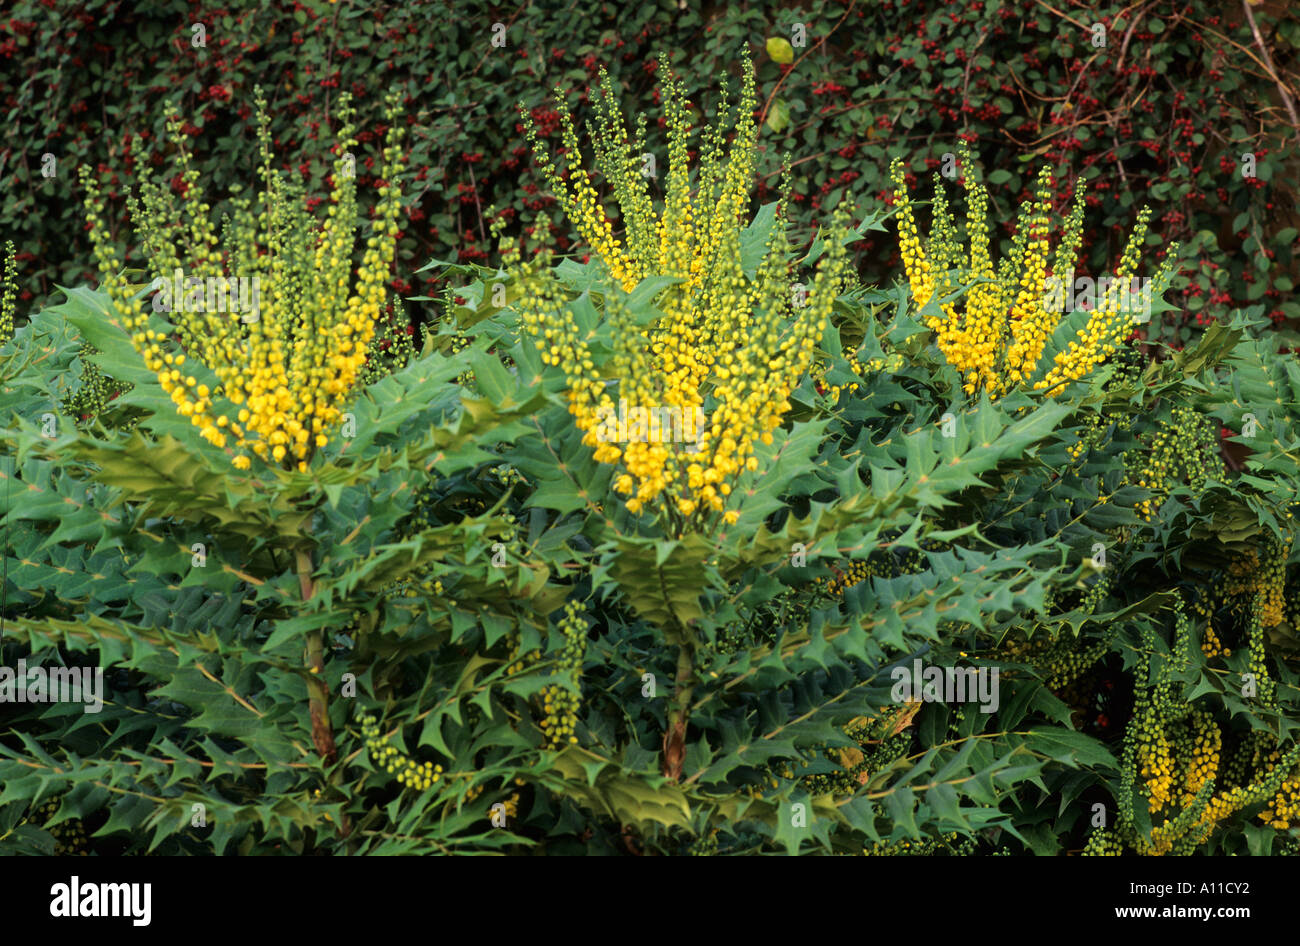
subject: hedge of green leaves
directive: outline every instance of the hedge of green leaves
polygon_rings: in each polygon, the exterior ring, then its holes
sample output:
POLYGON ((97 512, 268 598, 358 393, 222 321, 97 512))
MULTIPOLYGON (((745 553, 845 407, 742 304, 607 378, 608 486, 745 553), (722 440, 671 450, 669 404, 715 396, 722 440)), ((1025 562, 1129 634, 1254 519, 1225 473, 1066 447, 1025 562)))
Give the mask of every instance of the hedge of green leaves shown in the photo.
MULTIPOLYGON (((522 100, 545 137, 558 135, 549 89, 563 86, 585 119, 586 91, 601 66, 609 70, 631 106, 642 109, 654 94, 654 53, 665 48, 682 68, 692 100, 735 65, 732 51, 743 41, 756 51, 764 150, 759 200, 771 200, 784 151, 796 158, 795 218, 806 230, 841 191, 864 201, 883 197, 888 159, 902 153, 915 173, 936 169, 964 136, 1003 190, 1003 220, 1041 158, 1056 165, 1060 179, 1084 173, 1102 224, 1089 234, 1089 272, 1100 273, 1131 224, 1138 200, 1154 205, 1157 233, 1190 249, 1174 314, 1158 332, 1177 345, 1185 344, 1226 305, 1260 305, 1277 326, 1300 316, 1289 296, 1293 285, 1295 133, 1271 71, 1293 87, 1300 22, 1280 3, 1253 8, 1267 55, 1238 9, 1215 3, 1042 3, 1036 0, 882 3, 724 4, 705 14, 669 0, 634 5, 546 3, 507 9, 479 2, 364 4, 314 2, 240 10, 200 2, 139 5, 112 0, 78 3, 20 0, 9 7, 0 55, 0 87, 9 134, 0 153, 0 227, 18 242, 25 290, 39 301, 85 275, 85 238, 77 223, 77 167, 91 166, 120 216, 135 176, 130 147, 153 151, 165 128, 162 99, 172 99, 197 133, 201 176, 222 194, 256 158, 250 106, 254 85, 269 90, 285 165, 319 181, 334 107, 342 91, 373 97, 390 87, 403 88, 410 127, 406 219, 393 288, 406 295, 435 296, 441 272, 412 278, 411 269, 428 258, 486 262, 494 212, 535 249, 544 244, 566 249, 575 235, 558 217, 521 141, 514 107, 522 100), (1246 153, 1255 157, 1255 178, 1242 177, 1246 153), (41 176, 46 154, 54 156, 53 177, 41 176)), ((877 280, 890 270, 890 244, 866 240, 857 250, 864 276, 877 280)), ((651 123, 648 150, 662 154, 662 131, 651 123)), ((422 322, 435 313, 418 301, 412 309, 422 322)))

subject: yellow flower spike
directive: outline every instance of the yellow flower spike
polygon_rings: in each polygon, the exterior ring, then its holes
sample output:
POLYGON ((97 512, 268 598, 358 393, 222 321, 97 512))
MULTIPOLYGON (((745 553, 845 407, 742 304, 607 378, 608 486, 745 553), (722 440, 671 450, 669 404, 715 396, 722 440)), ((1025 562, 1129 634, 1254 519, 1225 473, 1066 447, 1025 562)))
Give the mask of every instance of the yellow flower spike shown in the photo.
MULTIPOLYGON (((894 187, 895 200, 898 207, 898 220, 900 249, 902 258, 914 301, 918 309, 922 309, 933 295, 933 284, 928 263, 921 242, 915 216, 907 190, 901 157, 894 157, 890 167, 890 177, 894 187)), ((928 326, 937 330, 937 322, 928 326)))
MULTIPOLYGON (((1049 364, 1044 364, 1044 350, 1069 314, 1056 303, 1072 293, 1074 265, 1083 234, 1083 183, 1076 184, 1074 204, 1065 221, 1054 257, 1050 252, 1052 179, 1049 168, 1042 168, 1031 200, 1022 205, 1010 254, 995 267, 989 252, 988 193, 977 179, 966 144, 958 146, 967 201, 968 257, 959 253, 941 184, 937 181, 930 238, 923 242, 906 184, 903 161, 897 157, 889 167, 897 211, 899 248, 914 305, 919 312, 936 296, 946 296, 962 285, 972 284, 963 299, 943 304, 922 318, 944 357, 962 375, 964 391, 972 395, 982 390, 994 398, 1011 389, 1032 387, 1056 396, 1067 382, 1081 379, 1119 349, 1132 327, 1132 315, 1123 304, 1131 276, 1136 273, 1150 212, 1143 209, 1112 281, 1087 322, 1049 364)), ((1169 287, 1177 245, 1173 245, 1157 273, 1145 304, 1169 287)))
POLYGON ((173 116, 167 125, 188 190, 179 210, 169 187, 142 173, 141 200, 131 207, 152 276, 171 287, 168 331, 148 329, 140 300, 132 300, 119 274, 121 267, 103 229, 99 191, 84 171, 91 238, 105 291, 131 333, 132 342, 178 407, 213 445, 225 448, 227 426, 236 440, 232 463, 236 469, 250 469, 250 454, 305 471, 312 452, 328 443, 328 429, 339 422, 349 394, 354 389, 387 294, 385 284, 393 260, 400 195, 396 180, 400 170, 398 143, 402 134, 395 94, 387 100, 388 134, 379 173, 384 182, 360 268, 352 275, 351 256, 357 207, 347 152, 355 146, 349 100, 341 98, 337 115, 340 123, 331 197, 323 224, 307 211, 301 188, 273 170, 266 102, 257 92, 262 189, 254 201, 235 196, 227 247, 222 247, 180 138, 181 121, 173 116), (215 383, 199 383, 193 364, 180 376, 189 355, 215 376, 215 383), (188 256, 183 260, 172 241, 178 229, 187 236, 188 256), (214 410, 222 398, 242 407, 238 412, 214 410), (174 329, 182 350, 165 350, 174 329))
POLYGON ((786 232, 787 174, 763 260, 752 278, 742 269, 740 243, 756 166, 755 85, 748 65, 738 104, 720 107, 713 127, 700 129, 699 170, 692 176, 688 163, 690 119, 681 84, 665 64, 661 69, 669 142, 664 204, 657 217, 642 170, 644 117, 630 139, 607 79, 603 79, 593 140, 597 169, 610 186, 627 236, 621 245, 604 229, 607 219, 585 170, 575 166, 578 140, 561 102, 568 179, 560 177, 524 112, 524 121, 539 165, 563 208, 615 281, 628 291, 651 276, 671 276, 681 281, 659 292, 654 303, 663 316, 650 325, 638 325, 617 293, 604 297, 614 348, 601 376, 561 289, 551 280, 545 255, 521 267, 519 315, 547 365, 564 371, 570 413, 597 461, 621 466, 612 483, 629 512, 651 511, 675 534, 708 529, 740 475, 760 469, 754 444, 769 443, 790 407, 788 396, 807 374, 831 311, 846 264, 842 240, 848 214, 838 214, 812 288, 799 308, 792 306, 794 281, 786 232))

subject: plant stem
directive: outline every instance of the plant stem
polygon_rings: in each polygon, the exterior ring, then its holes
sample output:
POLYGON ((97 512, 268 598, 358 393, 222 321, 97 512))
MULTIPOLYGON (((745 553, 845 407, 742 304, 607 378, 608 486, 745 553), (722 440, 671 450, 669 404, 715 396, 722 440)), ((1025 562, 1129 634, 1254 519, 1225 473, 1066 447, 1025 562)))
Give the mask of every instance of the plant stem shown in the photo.
POLYGON ((682 774, 685 750, 685 737, 690 709, 690 703, 695 684, 694 677, 693 643, 685 639, 679 647, 673 699, 669 709, 668 721, 663 744, 663 774, 673 782, 678 782, 682 774))
MULTIPOLYGON (((306 681, 309 695, 309 708, 313 742, 318 752, 328 765, 337 760, 337 750, 328 713, 328 687, 322 677, 323 669, 323 631, 317 629, 307 632, 305 662, 312 676, 306 681)), ((310 551, 301 547, 296 553, 296 563, 304 603, 310 600, 314 591, 311 575, 312 567, 310 551)))

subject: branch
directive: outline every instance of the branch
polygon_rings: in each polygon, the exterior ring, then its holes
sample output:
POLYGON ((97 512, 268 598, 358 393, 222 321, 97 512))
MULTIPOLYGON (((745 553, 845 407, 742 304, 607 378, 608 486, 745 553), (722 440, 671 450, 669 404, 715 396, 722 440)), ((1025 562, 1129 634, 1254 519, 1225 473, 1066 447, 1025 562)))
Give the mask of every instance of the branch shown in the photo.
POLYGON ((1276 72, 1268 49, 1261 35, 1252 13, 1250 0, 1242 0, 1243 9, 1257 45, 1263 58, 1263 64, 1276 85, 1291 120, 1292 129, 1296 133, 1298 142, 1300 142, 1300 123, 1292 97, 1276 72))

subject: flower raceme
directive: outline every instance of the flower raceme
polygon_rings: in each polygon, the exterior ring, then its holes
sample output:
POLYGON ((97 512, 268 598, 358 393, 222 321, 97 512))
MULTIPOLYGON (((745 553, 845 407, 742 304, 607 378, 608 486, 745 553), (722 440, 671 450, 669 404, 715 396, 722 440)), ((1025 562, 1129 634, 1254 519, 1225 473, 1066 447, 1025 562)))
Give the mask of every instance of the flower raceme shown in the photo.
POLYGON ((2 346, 13 336, 15 324, 14 314, 17 291, 17 268, 14 244, 8 241, 3 260, 4 272, 0 282, 0 346, 2 346))
POLYGON ((633 514, 653 507, 677 535, 703 528, 716 515, 733 524, 740 512, 727 506, 739 475, 758 469, 755 442, 768 443, 790 407, 789 396, 808 371, 828 321, 845 267, 846 210, 838 215, 809 293, 794 283, 786 232, 785 195, 778 204, 763 258, 749 277, 742 263, 741 236, 756 165, 755 95, 753 73, 746 61, 739 106, 722 101, 715 124, 702 130, 695 187, 691 187, 687 152, 693 133, 681 84, 667 68, 662 69, 668 143, 668 165, 662 211, 657 213, 643 166, 644 115, 630 140, 608 76, 602 75, 593 142, 597 169, 609 184, 624 227, 619 238, 584 168, 571 117, 560 100, 564 169, 558 170, 523 114, 537 160, 560 205, 616 284, 604 297, 605 315, 613 336, 611 361, 600 369, 544 254, 522 267, 520 317, 546 364, 564 369, 570 411, 598 461, 622 466, 613 486, 633 514), (610 437, 610 420, 624 403, 689 419, 704 416, 702 428, 684 437, 610 437), (649 324, 639 323, 623 295, 651 276, 676 280, 655 295, 656 314, 649 324))
POLYGON ((166 305, 170 326, 166 332, 150 328, 144 300, 133 297, 102 221, 103 205, 96 185, 83 170, 90 234, 103 285, 133 343, 177 407, 217 447, 230 450, 235 468, 250 469, 251 457, 304 471, 315 451, 325 446, 359 377, 387 295, 386 286, 398 233, 400 152, 395 99, 390 97, 378 203, 352 293, 348 293, 356 211, 353 110, 345 96, 337 109, 341 124, 328 211, 323 222, 311 215, 301 186, 273 171, 266 103, 257 93, 263 188, 254 201, 232 196, 235 214, 224 223, 221 241, 197 190, 198 171, 191 169, 176 118, 167 127, 177 150, 184 191, 183 214, 177 212, 170 189, 142 175, 141 202, 129 202, 155 286, 169 287, 178 271, 189 275, 180 283, 189 294, 166 305), (246 284, 251 279, 257 308, 228 314, 224 304, 200 303, 203 285, 246 284))
MULTIPOLYGON (((939 312, 923 316, 946 360, 962 374, 967 394, 985 391, 992 397, 1024 386, 1058 395, 1066 382, 1080 379, 1117 351, 1131 329, 1134 315, 1126 304, 1130 280, 1137 270, 1151 212, 1142 209, 1115 273, 1084 325, 1047 366, 1042 358, 1047 344, 1067 315, 1051 303, 1062 280, 1071 286, 1083 231, 1083 181, 1076 185, 1073 204, 1049 264, 1053 180, 1046 166, 1038 176, 1034 197, 1022 205, 1010 256, 993 265, 987 219, 988 193, 983 184, 975 180, 968 150, 959 148, 967 203, 966 235, 970 248, 963 249, 937 174, 931 233, 923 244, 906 184, 902 159, 896 157, 890 167, 898 213, 899 245, 913 300, 921 310, 934 298, 939 312), (963 299, 951 298, 968 282, 970 286, 963 299)), ((1171 246, 1144 298, 1146 306, 1169 286, 1177 244, 1171 246)))

